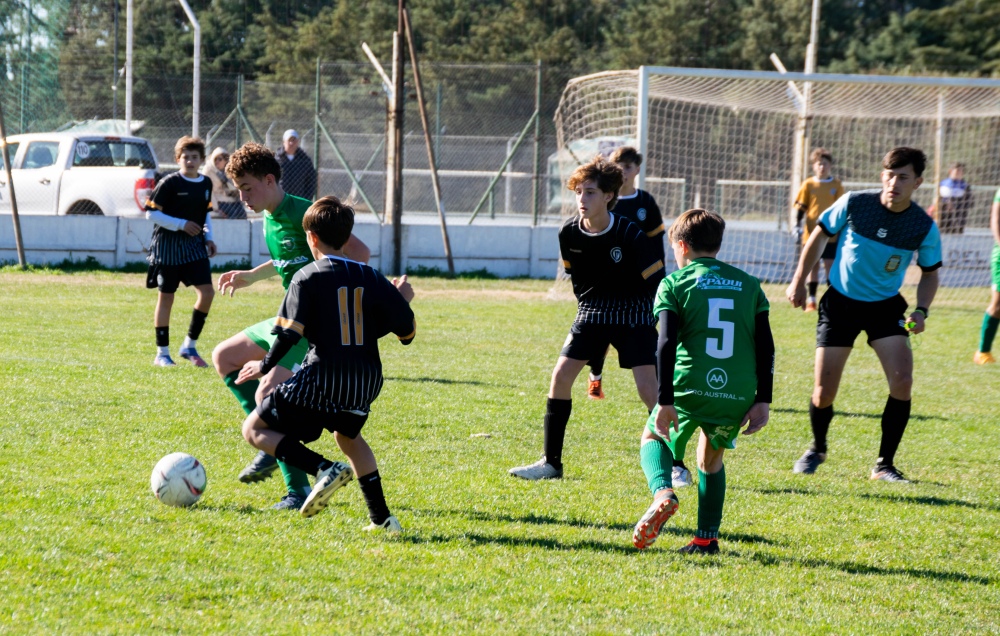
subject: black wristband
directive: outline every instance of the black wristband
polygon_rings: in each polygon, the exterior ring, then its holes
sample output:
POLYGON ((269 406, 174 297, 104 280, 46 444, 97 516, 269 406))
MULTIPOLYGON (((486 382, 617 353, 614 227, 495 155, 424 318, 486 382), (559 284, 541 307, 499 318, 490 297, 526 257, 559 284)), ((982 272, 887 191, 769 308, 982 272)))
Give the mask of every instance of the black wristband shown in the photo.
POLYGON ((929 313, 927 308, 918 306, 917 308, 913 311, 922 313, 925 319, 929 318, 929 313))

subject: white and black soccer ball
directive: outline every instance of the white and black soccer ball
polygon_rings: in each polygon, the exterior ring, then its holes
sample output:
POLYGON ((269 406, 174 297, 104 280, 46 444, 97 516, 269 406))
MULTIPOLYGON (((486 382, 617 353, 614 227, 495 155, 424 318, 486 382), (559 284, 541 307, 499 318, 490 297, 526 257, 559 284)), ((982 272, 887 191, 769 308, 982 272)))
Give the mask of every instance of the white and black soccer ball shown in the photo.
POLYGON ((152 491, 159 501, 170 506, 183 507, 192 505, 198 501, 206 488, 207 478, 205 470, 201 463, 194 457, 186 453, 178 452, 167 455, 160 460, 153 469, 150 481, 152 491))

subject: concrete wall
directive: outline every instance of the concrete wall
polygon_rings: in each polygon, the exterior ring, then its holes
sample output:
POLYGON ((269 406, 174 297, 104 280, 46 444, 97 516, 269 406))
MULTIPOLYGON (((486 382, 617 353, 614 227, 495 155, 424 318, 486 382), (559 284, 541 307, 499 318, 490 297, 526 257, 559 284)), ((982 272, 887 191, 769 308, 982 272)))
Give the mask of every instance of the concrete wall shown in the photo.
MULTIPOLYGON (((111 268, 143 261, 154 224, 143 218, 22 216, 21 225, 27 260, 34 265, 92 258, 111 268)), ((553 278, 558 270, 558 227, 503 224, 487 222, 468 225, 458 220, 448 227, 456 272, 486 270, 500 277, 527 276, 535 278, 553 278)), ((789 282, 797 261, 797 246, 794 237, 767 224, 734 222, 729 225, 720 258, 768 282, 789 282)), ((941 271, 942 285, 949 287, 987 286, 990 282, 989 261, 994 239, 986 231, 941 237, 945 267, 941 271)), ((264 240, 261 220, 217 220, 212 220, 219 253, 212 260, 217 265, 249 259, 256 266, 269 258, 264 240)), ((436 220, 420 219, 403 223, 401 258, 404 270, 421 266, 448 271, 440 227, 436 220)), ((391 266, 393 250, 393 228, 366 217, 359 217, 354 233, 372 249, 371 265, 386 270, 391 266)), ((17 261, 11 215, 0 215, 0 261, 17 261)), ((668 271, 673 271, 672 254, 667 248, 668 271)))
MULTIPOLYGON (((106 267, 120 267, 129 263, 144 262, 154 223, 143 218, 122 217, 48 216, 25 215, 19 218, 27 262, 38 265, 59 263, 65 260, 80 261, 92 257, 106 267)), ((456 270, 460 272, 485 269, 500 277, 526 276, 551 279, 557 270, 558 259, 557 226, 532 227, 524 225, 467 225, 463 224, 449 226, 449 237, 456 270)), ((219 252, 211 261, 219 266, 232 261, 248 260, 255 266, 270 258, 264 240, 261 220, 229 220, 213 219, 214 238, 219 252)), ((402 230, 402 262, 404 268, 435 267, 447 272, 447 266, 440 226, 435 222, 404 223, 402 230)), ((393 253, 393 228, 360 217, 353 233, 370 247, 372 254, 371 265, 381 269, 390 267, 393 253)), ((10 215, 0 215, 0 262, 17 262, 12 220, 10 215)))

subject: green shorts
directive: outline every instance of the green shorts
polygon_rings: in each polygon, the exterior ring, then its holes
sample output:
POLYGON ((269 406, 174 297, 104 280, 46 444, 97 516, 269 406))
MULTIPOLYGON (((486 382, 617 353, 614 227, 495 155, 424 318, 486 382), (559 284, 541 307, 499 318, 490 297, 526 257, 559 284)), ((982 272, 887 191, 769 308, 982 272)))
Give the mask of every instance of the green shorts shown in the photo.
POLYGON ((993 291, 1000 292, 1000 245, 994 245, 991 256, 992 287, 993 291))
MULTIPOLYGON (((272 318, 244 329, 243 333, 253 342, 266 351, 270 349, 276 338, 271 332, 276 323, 276 318, 272 318)), ((309 348, 309 342, 303 338, 278 362, 279 366, 292 371, 296 370, 296 366, 301 364, 309 348)))
POLYGON ((740 430, 739 422, 735 422, 731 425, 713 424, 701 422, 679 413, 679 432, 672 432, 670 442, 657 433, 655 425, 656 417, 660 407, 656 404, 647 421, 647 429, 665 442, 670 449, 675 459, 683 459, 688 441, 699 428, 704 432, 713 448, 717 450, 721 448, 732 449, 736 448, 735 442, 740 430))

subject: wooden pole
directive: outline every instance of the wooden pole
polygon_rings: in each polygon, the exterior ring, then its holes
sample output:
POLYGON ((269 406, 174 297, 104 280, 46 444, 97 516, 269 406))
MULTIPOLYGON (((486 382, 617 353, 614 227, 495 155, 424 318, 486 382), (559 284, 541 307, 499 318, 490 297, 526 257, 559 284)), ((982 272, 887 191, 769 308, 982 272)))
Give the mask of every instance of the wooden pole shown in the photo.
POLYGON ((11 159, 8 146, 2 106, 2 95, 0 95, 0 143, 2 143, 2 154, 4 167, 6 175, 8 191, 11 203, 12 222, 14 227, 15 243, 19 264, 22 269, 26 269, 26 262, 22 238, 14 185, 12 180, 11 163, 11 159))
POLYGON ((313 196, 314 200, 319 198, 321 190, 320 183, 320 148, 321 150, 319 131, 321 99, 321 59, 317 56, 316 68, 314 122, 314 133, 313 154, 314 166, 316 174, 316 187, 313 196))
POLYGON ((455 274, 454 264, 447 227, 436 162, 423 93, 418 61, 414 43, 412 28, 408 9, 404 8, 403 13, 405 33, 408 44, 411 63, 413 71, 419 109, 431 173, 433 189, 440 222, 444 249, 448 264, 449 274, 455 274))

